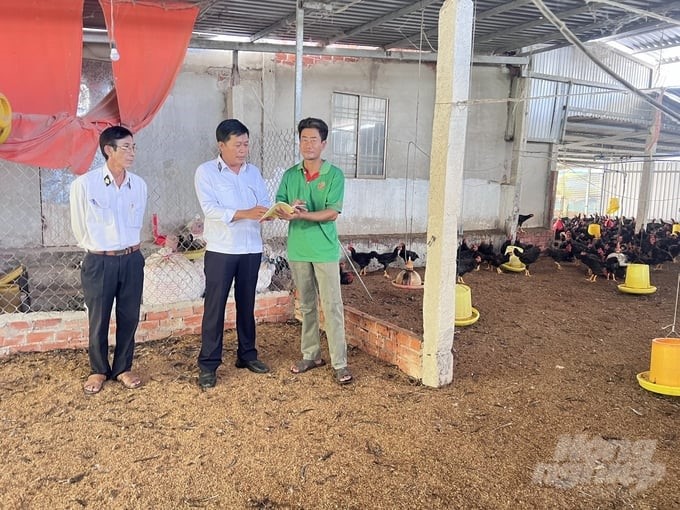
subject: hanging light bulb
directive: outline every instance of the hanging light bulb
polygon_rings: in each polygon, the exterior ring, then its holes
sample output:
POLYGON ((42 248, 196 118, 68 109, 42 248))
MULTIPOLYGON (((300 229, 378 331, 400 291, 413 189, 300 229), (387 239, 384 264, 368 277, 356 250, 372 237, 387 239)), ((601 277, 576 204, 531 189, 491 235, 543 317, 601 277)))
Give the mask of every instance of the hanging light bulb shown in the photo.
POLYGON ((111 45, 110 56, 110 60, 114 62, 117 62, 120 58, 120 54, 118 50, 114 41, 112 41, 111 45))

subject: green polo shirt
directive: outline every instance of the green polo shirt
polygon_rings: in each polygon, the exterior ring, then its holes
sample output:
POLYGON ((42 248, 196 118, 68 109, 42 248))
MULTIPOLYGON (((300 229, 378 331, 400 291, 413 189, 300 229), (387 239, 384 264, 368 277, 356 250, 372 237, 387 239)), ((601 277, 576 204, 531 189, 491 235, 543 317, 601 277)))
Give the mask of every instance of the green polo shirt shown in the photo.
MULTIPOLYGON (((309 212, 333 209, 340 213, 342 209, 344 193, 344 175, 341 169, 332 165, 327 161, 323 161, 318 177, 309 183, 306 180, 301 162, 285 171, 276 195, 276 200, 292 204, 297 198, 305 202, 309 212)), ((335 221, 318 222, 303 220, 289 221, 287 248, 289 261, 320 262, 335 262, 340 260, 340 248, 335 221)))

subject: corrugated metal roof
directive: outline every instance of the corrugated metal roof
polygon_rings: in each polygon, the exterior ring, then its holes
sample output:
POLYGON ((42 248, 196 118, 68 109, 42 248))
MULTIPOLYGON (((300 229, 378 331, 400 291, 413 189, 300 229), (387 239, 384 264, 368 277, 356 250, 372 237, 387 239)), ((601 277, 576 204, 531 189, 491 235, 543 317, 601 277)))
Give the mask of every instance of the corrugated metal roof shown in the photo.
MULTIPOLYGON (((343 45, 354 45, 381 49, 421 49, 426 52, 436 52, 438 47, 437 33, 439 12, 444 0, 351 0, 317 1, 305 0, 304 40, 322 45, 332 42, 343 45)), ((680 37, 677 26, 653 17, 660 16, 680 20, 680 1, 656 0, 620 0, 611 4, 588 0, 544 0, 545 4, 583 41, 606 37, 624 39, 630 33, 639 39, 629 38, 628 44, 661 44, 670 39, 647 37, 648 32, 663 30, 680 37), (628 9, 643 10, 651 14, 644 16, 628 9)), ((474 49, 477 55, 501 55, 516 54, 526 47, 546 49, 568 45, 556 27, 546 20, 531 0, 481 0, 474 2, 475 16, 474 49)), ((201 10, 195 25, 195 33, 191 46, 200 47, 200 41, 210 35, 233 36, 257 40, 264 38, 291 41, 295 40, 295 0, 187 0, 200 6, 201 10)), ((84 0, 84 28, 103 29, 105 25, 98 0, 84 0)), ((114 0, 114 2, 138 2, 170 4, 173 0, 114 0)))

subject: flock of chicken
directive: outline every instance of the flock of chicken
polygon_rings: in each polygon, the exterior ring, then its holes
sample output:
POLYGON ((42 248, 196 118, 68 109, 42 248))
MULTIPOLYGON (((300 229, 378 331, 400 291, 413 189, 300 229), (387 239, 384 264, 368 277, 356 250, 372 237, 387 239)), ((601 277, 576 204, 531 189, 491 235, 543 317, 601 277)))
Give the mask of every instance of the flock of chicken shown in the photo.
POLYGON ((676 221, 653 220, 637 232, 634 219, 603 216, 584 217, 580 215, 573 218, 560 218, 554 223, 555 241, 545 251, 536 246, 515 241, 510 249, 509 239, 501 247, 499 252, 495 251, 493 244, 483 242, 478 245, 468 246, 464 238, 458 249, 457 260, 458 282, 462 283, 462 276, 468 272, 479 268, 480 264, 484 263, 500 272, 502 267, 509 262, 511 256, 515 255, 524 266, 524 271, 527 276, 531 276, 529 268, 542 255, 551 257, 559 270, 563 262, 583 263, 586 267, 589 281, 595 282, 598 276, 603 276, 609 279, 624 278, 626 265, 633 263, 646 264, 659 269, 664 262, 675 262, 680 254, 680 240, 677 231, 672 231, 676 221), (591 225, 598 225, 594 230, 591 225))
MULTIPOLYGON (((348 248, 351 258, 358 267, 360 276, 365 275, 369 264, 374 258, 383 268, 385 278, 390 278, 387 267, 398 259, 396 257, 401 257, 405 263, 409 260, 414 261, 420 257, 413 251, 407 250, 404 243, 399 243, 391 252, 379 253, 375 251, 365 252, 357 252, 354 247, 350 244, 348 248)), ((341 277, 343 271, 341 266, 341 277)))

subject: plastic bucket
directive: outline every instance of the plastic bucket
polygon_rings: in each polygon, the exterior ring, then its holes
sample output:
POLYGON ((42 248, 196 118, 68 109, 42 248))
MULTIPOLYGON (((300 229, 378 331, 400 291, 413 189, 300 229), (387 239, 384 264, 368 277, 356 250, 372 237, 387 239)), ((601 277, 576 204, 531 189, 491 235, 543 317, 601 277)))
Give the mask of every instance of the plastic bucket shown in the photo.
POLYGON ((649 379, 652 383, 664 386, 680 387, 680 338, 654 338, 652 343, 650 369, 649 374, 649 379))
POLYGON ((588 225, 588 234, 595 238, 600 238, 601 236, 601 226, 596 223, 592 223, 588 225))
POLYGON ((464 320, 469 318, 473 315, 471 295, 471 291, 469 286, 462 284, 456 284, 455 309, 455 316, 456 320, 464 320))
POLYGON ((645 264, 628 264, 626 272, 625 283, 626 287, 637 289, 643 289, 650 288, 649 266, 645 264))

